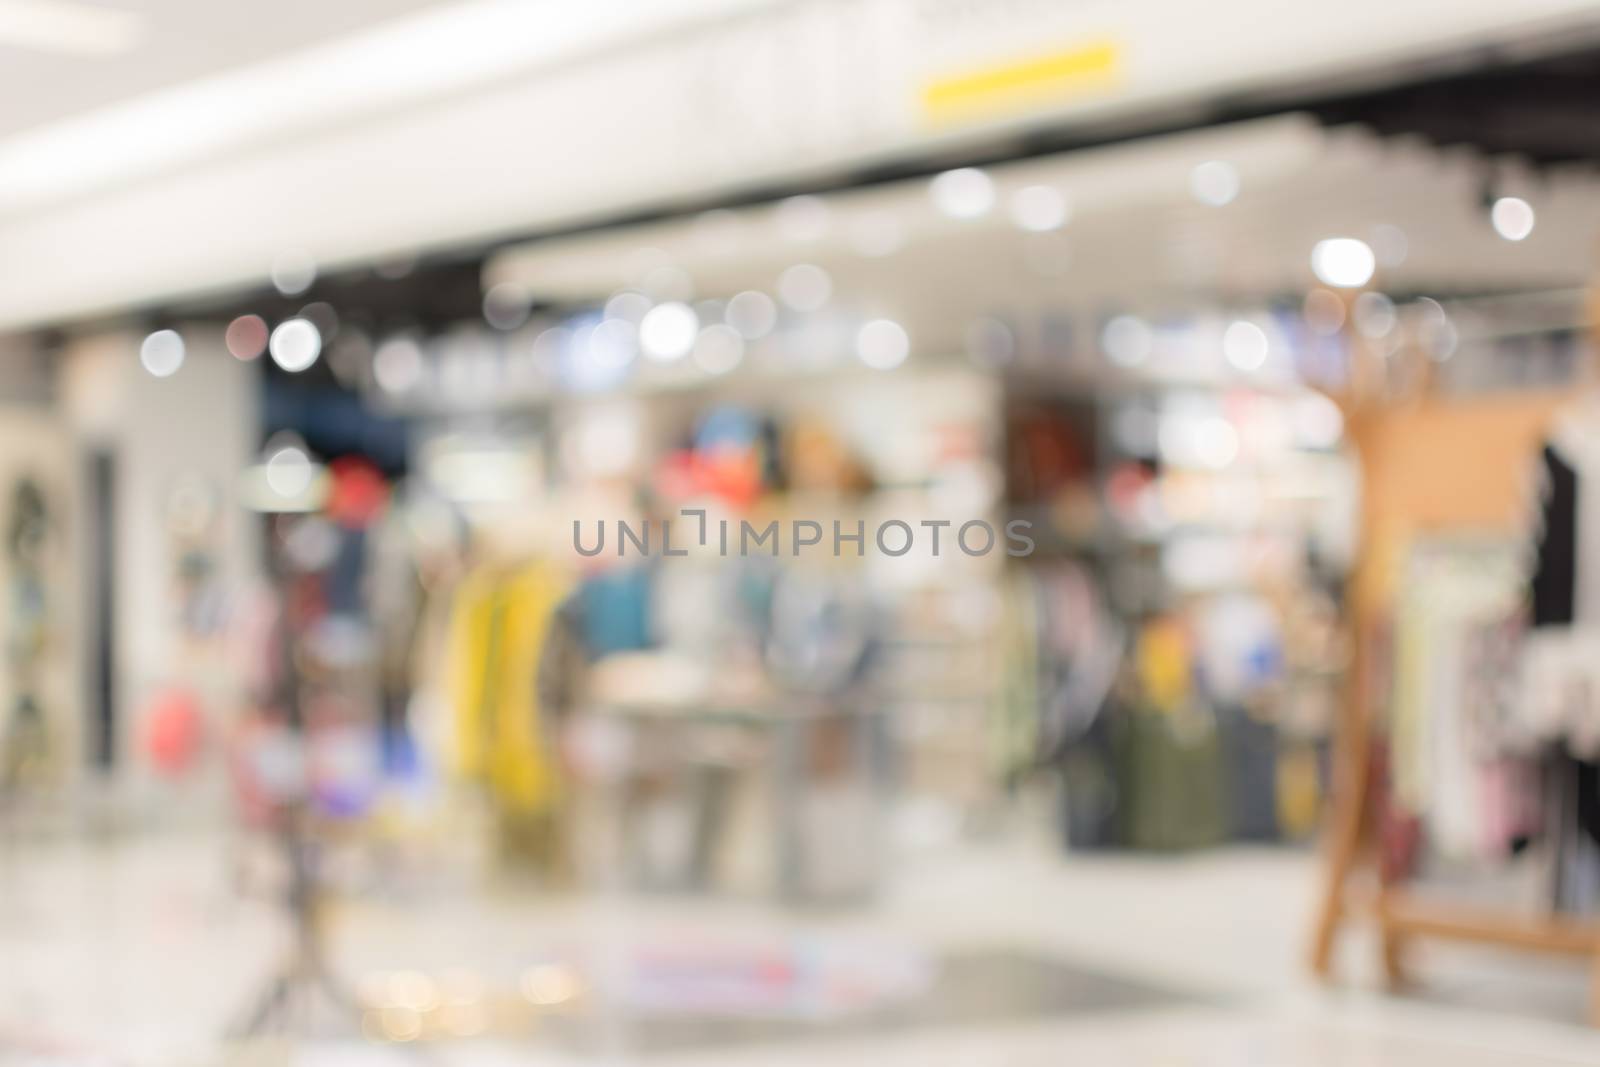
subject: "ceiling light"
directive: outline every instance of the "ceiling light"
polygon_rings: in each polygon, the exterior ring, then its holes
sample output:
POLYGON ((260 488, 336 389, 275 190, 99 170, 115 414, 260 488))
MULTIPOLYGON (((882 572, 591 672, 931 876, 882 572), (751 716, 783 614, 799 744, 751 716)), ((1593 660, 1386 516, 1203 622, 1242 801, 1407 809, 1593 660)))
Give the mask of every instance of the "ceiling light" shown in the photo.
POLYGON ((856 346, 858 356, 864 364, 875 369, 886 370, 899 366, 909 355, 909 338, 904 328, 890 319, 876 319, 865 323, 858 332, 856 346))
POLYGON ((317 275, 317 264, 310 254, 302 250, 288 250, 278 255, 271 265, 270 276, 274 286, 283 296, 294 296, 303 293, 314 283, 317 275))
POLYGON ((774 301, 763 292, 751 290, 738 293, 729 300, 725 310, 725 320, 746 340, 758 339, 770 333, 776 324, 777 310, 774 301))
POLYGON ((1115 364, 1126 367, 1135 366, 1145 361, 1153 348, 1153 334, 1148 324, 1138 317, 1130 315, 1119 315, 1107 322, 1101 333, 1101 346, 1108 359, 1115 364))
POLYGON ((273 361, 282 369, 293 374, 304 371, 316 362, 321 350, 322 339, 315 326, 308 320, 301 318, 292 318, 280 324, 271 333, 268 349, 273 361))
POLYGON ((1314 247, 1311 259, 1313 271, 1320 280, 1328 285, 1341 288, 1359 288, 1372 279, 1376 266, 1376 258, 1370 246, 1356 238, 1340 237, 1319 241, 1314 247))
POLYGON ((1534 210, 1528 202, 1520 197, 1504 196, 1495 200, 1490 210, 1491 223, 1498 235, 1509 241, 1518 242, 1528 237, 1534 229, 1536 219, 1534 210))
POLYGON ((785 199, 778 204, 775 210, 776 223, 780 232, 786 239, 797 242, 811 242, 819 240, 825 235, 829 227, 829 210, 827 204, 819 197, 812 195, 799 195, 785 199))
POLYGON ((820 267, 810 264, 797 264, 785 270, 779 278, 779 294, 784 303, 796 311, 809 312, 818 310, 826 304, 832 293, 832 280, 828 273, 820 267))
POLYGON ((647 358, 662 362, 676 360, 688 354, 694 343, 699 326, 697 314, 686 304, 674 301, 657 305, 646 314, 639 326, 639 346, 647 358))
POLYGON ((1030 185, 1015 192, 1010 199, 1010 215, 1015 224, 1022 229, 1031 232, 1044 232, 1058 229, 1067 221, 1069 213, 1067 200, 1060 190, 1048 185, 1030 185))
POLYGON ((1204 204, 1215 207, 1225 206, 1236 198, 1240 190, 1241 182, 1237 169, 1229 163, 1214 160, 1202 163, 1193 168, 1190 175, 1190 190, 1195 199, 1204 204))
POLYGON ((144 339, 140 347, 140 361, 145 370, 155 377, 162 378, 168 377, 180 370, 185 358, 185 346, 182 338, 175 330, 162 329, 153 332, 144 339))
POLYGON ((984 171, 974 168, 961 168, 940 173, 930 182, 930 193, 937 208, 947 216, 960 219, 972 219, 987 215, 995 203, 995 193, 992 180, 984 171))

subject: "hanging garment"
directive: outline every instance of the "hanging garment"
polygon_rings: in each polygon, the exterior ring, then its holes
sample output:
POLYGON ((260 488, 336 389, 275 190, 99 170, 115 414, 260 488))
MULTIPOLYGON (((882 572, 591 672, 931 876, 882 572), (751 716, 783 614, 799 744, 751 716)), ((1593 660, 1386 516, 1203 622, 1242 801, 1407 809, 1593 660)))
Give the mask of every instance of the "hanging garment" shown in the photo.
POLYGON ((1600 908, 1600 827, 1595 824, 1600 811, 1600 765, 1572 758, 1563 751, 1549 753, 1546 765, 1546 820, 1549 843, 1549 888, 1552 905, 1557 911, 1590 915, 1600 908))
POLYGON ((637 651, 652 647, 651 620, 652 574, 648 565, 633 565, 603 571, 586 577, 578 591, 585 644, 591 657, 597 659, 613 653, 637 651))
POLYGON ((1107 847, 1120 844, 1120 801, 1116 743, 1118 731, 1111 694, 1125 655, 1126 634, 1110 615, 1093 574, 1080 562, 1060 561, 1016 575, 1010 592, 1017 610, 1007 612, 1001 643, 1004 667, 1001 714, 995 718, 996 736, 1005 736, 1010 770, 1022 770, 1048 761, 1059 773, 1063 837, 1071 848, 1107 847))
POLYGON ((200 753, 203 740, 205 716, 197 696, 187 688, 173 687, 157 693, 141 714, 145 754, 151 765, 162 775, 175 778, 191 772, 200 753))
POLYGON ((1000 670, 1000 688, 994 712, 987 721, 987 745, 990 765, 1000 779, 1005 780, 1034 758, 1041 700, 1040 687, 1041 660, 1040 637, 1042 622, 1035 579, 1030 574, 1018 573, 1007 582, 998 639, 1000 670))
POLYGON ((1214 717, 1210 711, 1196 704, 1176 709, 1146 706, 1131 707, 1126 717, 1121 777, 1124 782, 1122 824, 1129 845, 1138 849, 1175 850, 1208 846, 1223 841, 1226 831, 1226 799, 1223 792, 1222 756, 1214 717))
POLYGON ((1126 711, 1120 756, 1120 779, 1125 783, 1121 824, 1131 847, 1151 849, 1180 849, 1214 844, 1223 839, 1226 828, 1222 757, 1215 715, 1196 690, 1192 634, 1180 618, 1168 615, 1147 621, 1134 647, 1133 663, 1140 699, 1126 711))
POLYGON ((1517 698, 1508 723, 1508 742, 1530 747, 1546 741, 1562 741, 1575 755, 1592 757, 1600 753, 1600 412, 1588 404, 1569 413, 1556 426, 1540 457, 1536 482, 1538 490, 1529 579, 1532 627, 1525 642, 1517 698))
POLYGON ((1553 901, 1559 909, 1588 912, 1600 897, 1600 800, 1597 796, 1595 756, 1600 755, 1600 540, 1600 406, 1591 400, 1570 410, 1555 426, 1538 460, 1537 503, 1529 575, 1531 627, 1524 643, 1515 703, 1506 716, 1505 739, 1530 750, 1543 746, 1548 789, 1545 803, 1553 901))
POLYGON ((1126 709, 1112 702, 1089 725, 1087 730, 1069 741, 1058 756, 1061 781, 1061 819, 1066 846, 1075 849, 1115 847, 1125 844, 1121 823, 1124 791, 1128 785, 1120 775, 1119 748, 1124 738, 1126 709))
POLYGON ((1126 637, 1122 627, 1110 616, 1095 580, 1086 567, 1076 563, 1061 563, 1040 573, 1039 588, 1041 599, 1041 686, 1037 746, 1042 754, 1054 753, 1065 743, 1087 730, 1105 705, 1125 655, 1126 637))
POLYGON ((564 584, 551 566, 537 562, 511 571, 490 567, 475 571, 461 584, 452 621, 453 702, 456 725, 456 765, 462 776, 485 783, 501 810, 526 813, 550 810, 559 798, 559 783, 550 740, 544 730, 536 692, 541 650, 565 592, 564 584))
POLYGON ((1445 854, 1466 859, 1481 852, 1487 815, 1486 753, 1477 738, 1473 709, 1475 674, 1470 656, 1475 636, 1484 626, 1513 614, 1522 585, 1514 544, 1493 538, 1450 537, 1419 541, 1409 552, 1397 598, 1393 692, 1390 708, 1393 792, 1396 803, 1409 812, 1426 816, 1431 842, 1445 854))
POLYGON ((1279 839, 1278 755, 1279 739, 1275 723, 1252 714, 1251 709, 1240 703, 1221 703, 1215 710, 1222 771, 1227 835, 1231 841, 1272 841, 1279 839))

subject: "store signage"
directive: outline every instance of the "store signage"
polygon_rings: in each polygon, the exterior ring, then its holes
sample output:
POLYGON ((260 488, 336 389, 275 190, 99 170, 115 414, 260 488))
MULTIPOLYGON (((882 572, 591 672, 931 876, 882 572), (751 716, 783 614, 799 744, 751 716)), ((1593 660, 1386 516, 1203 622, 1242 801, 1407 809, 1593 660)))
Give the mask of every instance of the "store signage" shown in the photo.
POLYGON ((1122 75, 1123 47, 1112 40, 1100 40, 979 67, 929 81, 921 91, 923 118, 936 125, 978 121, 988 118, 1010 118, 1020 114, 1114 93, 1122 75))

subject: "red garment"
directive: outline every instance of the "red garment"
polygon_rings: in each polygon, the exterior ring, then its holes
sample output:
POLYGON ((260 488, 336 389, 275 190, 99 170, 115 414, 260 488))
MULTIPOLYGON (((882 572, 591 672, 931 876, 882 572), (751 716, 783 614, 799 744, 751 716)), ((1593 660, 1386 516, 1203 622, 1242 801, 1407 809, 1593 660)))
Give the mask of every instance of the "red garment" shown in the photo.
POLYGON ((197 698, 190 692, 179 687, 159 692, 142 715, 145 726, 144 747, 152 765, 165 776, 177 777, 187 772, 195 763, 203 738, 203 715, 197 698))

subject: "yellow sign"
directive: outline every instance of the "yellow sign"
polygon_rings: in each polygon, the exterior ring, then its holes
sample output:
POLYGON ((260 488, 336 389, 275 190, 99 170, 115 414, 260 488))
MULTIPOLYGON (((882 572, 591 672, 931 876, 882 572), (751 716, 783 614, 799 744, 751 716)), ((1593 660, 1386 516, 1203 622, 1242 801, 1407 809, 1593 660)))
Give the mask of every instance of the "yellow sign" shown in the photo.
POLYGON ((983 67, 929 82, 923 89, 921 99, 924 118, 932 123, 943 124, 1013 115, 1057 105, 1080 97, 1104 94, 1120 81, 1122 50, 1117 42, 1103 39, 1064 50, 983 67))

